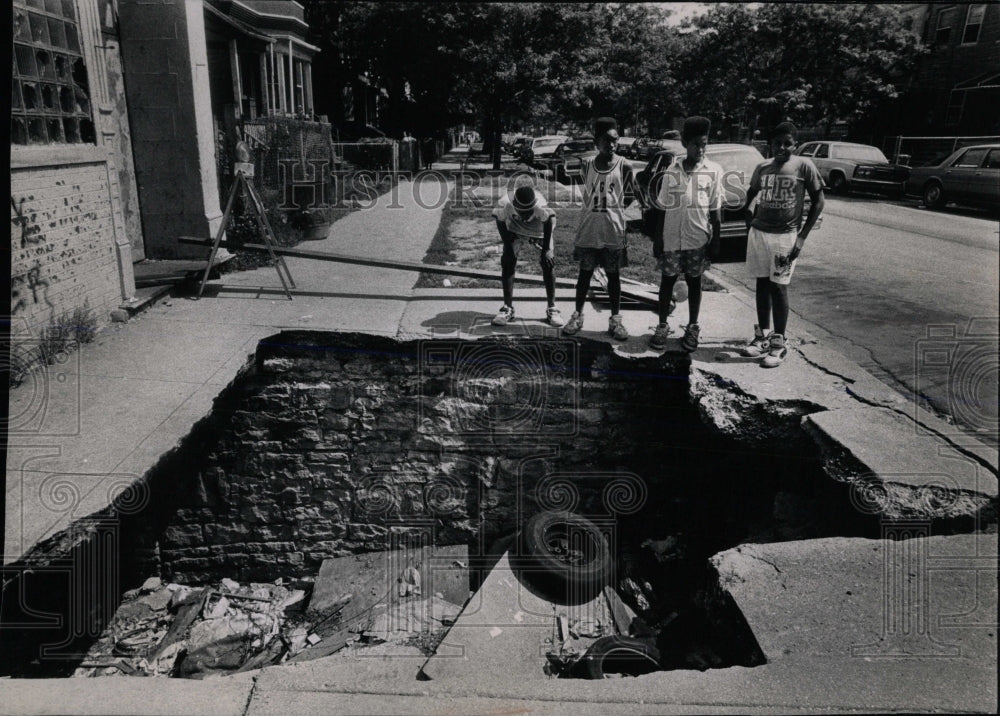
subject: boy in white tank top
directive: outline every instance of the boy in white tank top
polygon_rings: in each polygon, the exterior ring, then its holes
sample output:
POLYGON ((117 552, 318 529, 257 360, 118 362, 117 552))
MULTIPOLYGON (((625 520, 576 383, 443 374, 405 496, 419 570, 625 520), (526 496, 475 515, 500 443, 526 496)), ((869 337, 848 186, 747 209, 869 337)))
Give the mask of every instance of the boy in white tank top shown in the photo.
POLYGON ((635 179, 630 165, 622 157, 614 155, 618 139, 616 119, 603 117, 596 120, 594 136, 598 154, 586 167, 582 209, 574 243, 573 258, 581 263, 576 288, 575 310, 563 330, 565 335, 574 335, 582 329, 584 318, 584 306, 594 270, 600 265, 607 275, 611 314, 608 331, 617 341, 629 338, 620 315, 621 290, 619 269, 628 265, 624 210, 635 195, 635 179))

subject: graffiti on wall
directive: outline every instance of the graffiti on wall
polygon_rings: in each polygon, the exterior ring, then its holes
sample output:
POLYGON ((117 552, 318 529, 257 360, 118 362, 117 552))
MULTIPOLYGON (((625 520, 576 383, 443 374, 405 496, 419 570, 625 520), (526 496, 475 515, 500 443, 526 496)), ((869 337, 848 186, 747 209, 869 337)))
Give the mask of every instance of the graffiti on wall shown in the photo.
MULTIPOLYGON (((43 304, 50 310, 54 310, 55 306, 49 297, 50 282, 42 275, 41 261, 36 260, 33 266, 25 273, 11 276, 11 307, 14 314, 28 309, 33 305, 43 304)), ((22 197, 18 200, 11 196, 11 205, 13 212, 12 223, 19 231, 19 242, 21 249, 44 243, 45 237, 35 220, 37 215, 26 213, 24 206, 26 198, 22 197)))

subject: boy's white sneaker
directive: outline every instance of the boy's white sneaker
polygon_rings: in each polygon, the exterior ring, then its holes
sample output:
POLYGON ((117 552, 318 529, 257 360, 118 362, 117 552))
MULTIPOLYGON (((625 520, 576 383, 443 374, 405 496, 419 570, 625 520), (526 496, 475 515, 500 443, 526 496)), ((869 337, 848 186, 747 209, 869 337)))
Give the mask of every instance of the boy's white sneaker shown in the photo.
POLYGON ((491 323, 495 326, 506 326, 509 322, 513 320, 515 316, 515 312, 513 306, 504 305, 492 320, 491 323))
POLYGON ((740 354, 747 357, 760 357, 769 351, 769 335, 765 335, 758 325, 754 324, 754 337, 745 346, 740 349, 740 354))
POLYGON ((579 311, 575 311, 571 314, 570 318, 563 328, 562 332, 566 335, 574 335, 582 329, 584 321, 583 315, 579 311))
POLYGON ((787 355, 787 349, 784 336, 782 334, 772 333, 769 342, 769 350, 767 354, 761 362, 762 367, 772 368, 780 366, 787 355))
POLYGON ((546 321, 550 326, 557 327, 562 327, 565 323, 563 318, 559 309, 555 307, 549 307, 546 311, 546 321))
POLYGON ((610 336, 617 340, 623 341, 628 339, 629 335, 627 330, 624 326, 620 315, 616 315, 609 318, 609 325, 608 332, 610 336))

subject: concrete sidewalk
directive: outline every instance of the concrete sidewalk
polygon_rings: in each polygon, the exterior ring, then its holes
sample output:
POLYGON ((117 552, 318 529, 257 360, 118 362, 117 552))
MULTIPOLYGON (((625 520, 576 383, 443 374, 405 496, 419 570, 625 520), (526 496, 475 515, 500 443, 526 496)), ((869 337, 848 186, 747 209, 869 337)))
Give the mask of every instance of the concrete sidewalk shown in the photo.
MULTIPOLYGON (((111 324, 94 342, 69 355, 67 361, 37 372, 10 393, 4 564, 16 561, 40 541, 106 506, 190 431, 192 425, 211 410, 213 399, 235 376, 260 339, 286 328, 365 332, 396 336, 417 276, 408 272, 289 258, 288 265, 297 287, 291 302, 285 296, 277 273, 272 266, 229 275, 209 284, 202 299, 165 298, 124 324, 111 324)), ((432 178, 416 184, 403 181, 370 208, 355 211, 333 224, 327 239, 307 243, 312 250, 421 262, 441 220, 441 196, 450 186, 432 178)))
MULTIPOLYGON (((20 559, 34 544, 105 506, 187 434, 254 351, 258 341, 285 328, 362 332, 404 338, 511 335, 556 336, 544 322, 544 291, 517 287, 518 321, 499 331, 488 324, 499 304, 498 289, 414 289, 414 273, 291 258, 288 263, 298 288, 289 302, 272 267, 227 276, 211 283, 203 299, 165 298, 126 324, 113 324, 91 344, 11 393, 5 564, 20 559)), ((307 664, 271 667, 259 672, 203 682, 154 679, 0 680, 0 713, 441 713, 820 713, 862 711, 996 711, 996 643, 994 622, 975 651, 955 658, 865 658, 843 655, 778 659, 761 667, 662 672, 618 681, 516 680, 499 671, 474 680, 417 681, 416 672, 424 658, 361 658, 336 655, 307 664)), ((705 292, 702 310, 702 346, 692 357, 691 396, 721 431, 735 431, 746 416, 718 409, 707 386, 725 383, 747 404, 788 401, 816 406, 803 425, 821 445, 850 455, 885 483, 919 491, 929 476, 947 475, 949 488, 972 499, 996 502, 996 450, 956 444, 942 420, 915 412, 897 393, 809 336, 809 325, 796 325, 789 358, 779 370, 767 370, 751 362, 718 362, 717 354, 744 341, 753 315, 753 298, 735 288, 730 292, 705 292)), ((421 209, 415 189, 430 207, 447 185, 431 179, 380 197, 377 208, 358 211, 335 223, 328 238, 307 245, 317 250, 420 262, 437 229, 442 209, 421 209)), ((625 356, 653 355, 646 342, 657 319, 650 311, 622 312, 632 337, 615 348, 625 356)), ((802 587, 797 604, 849 629, 855 620, 821 588, 802 587)), ((607 309, 591 304, 581 337, 607 342, 607 309)), ((880 616, 882 573, 870 563, 863 577, 869 588, 864 614, 880 616)), ((754 579, 773 580, 771 572, 746 569, 746 593, 767 595, 780 615, 781 590, 755 589, 754 579)), ((793 624, 771 625, 770 649, 801 641, 793 624)), ((676 351, 687 308, 683 302, 669 321, 675 331, 667 351, 676 351)), ((961 557, 992 559, 984 577, 995 579, 996 539, 984 551, 961 557)), ((806 584, 827 565, 817 556, 798 584, 806 584)), ((556 296, 566 316, 571 309, 572 289, 560 289, 556 296)), ((798 562, 781 563, 789 582, 798 562)))

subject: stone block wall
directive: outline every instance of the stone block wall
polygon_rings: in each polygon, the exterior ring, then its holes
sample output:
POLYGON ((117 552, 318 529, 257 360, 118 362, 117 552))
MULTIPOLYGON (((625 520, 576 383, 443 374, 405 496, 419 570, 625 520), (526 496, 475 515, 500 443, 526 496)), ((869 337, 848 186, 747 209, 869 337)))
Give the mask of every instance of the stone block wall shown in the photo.
POLYGON ((158 522, 155 538, 164 574, 179 580, 198 581, 222 574, 241 579, 314 574, 325 557, 387 548, 394 534, 422 533, 437 544, 469 543, 472 553, 483 552, 493 540, 514 531, 522 516, 544 509, 572 509, 596 518, 629 516, 644 508, 658 482, 692 456, 678 446, 693 450, 701 424, 687 398, 687 357, 630 360, 613 355, 608 344, 547 339, 400 342, 375 336, 286 332, 260 343, 255 364, 217 398, 213 414, 193 443, 189 470, 170 469, 173 510, 158 522))

